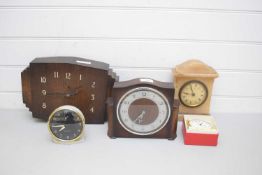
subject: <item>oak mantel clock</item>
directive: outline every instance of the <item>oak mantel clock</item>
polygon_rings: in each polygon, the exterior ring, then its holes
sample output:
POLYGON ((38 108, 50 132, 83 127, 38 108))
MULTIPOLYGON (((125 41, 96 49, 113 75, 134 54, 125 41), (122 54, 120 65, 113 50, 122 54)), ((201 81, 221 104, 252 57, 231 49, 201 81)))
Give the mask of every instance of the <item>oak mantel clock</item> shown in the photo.
POLYGON ((120 137, 133 138, 164 138, 172 140, 176 138, 177 121, 177 117, 179 104, 179 100, 174 100, 174 89, 172 83, 165 83, 149 79, 141 78, 143 79, 136 79, 128 81, 115 83, 112 92, 112 97, 108 99, 108 104, 107 108, 108 112, 108 136, 112 138, 120 137))
POLYGON ((181 103, 180 109, 179 110, 180 114, 210 114, 210 104, 211 98, 214 79, 218 77, 218 73, 212 68, 202 62, 198 60, 189 60, 177 66, 173 69, 174 85, 176 89, 175 98, 179 99, 181 103))
POLYGON ((52 111, 61 106, 68 105, 75 106, 84 114, 86 123, 91 123, 95 124, 104 123, 106 111, 106 100, 111 90, 116 77, 112 70, 109 70, 109 65, 105 63, 76 57, 45 57, 34 59, 26 69, 22 73, 22 85, 23 101, 32 113, 34 117, 47 120, 52 111))

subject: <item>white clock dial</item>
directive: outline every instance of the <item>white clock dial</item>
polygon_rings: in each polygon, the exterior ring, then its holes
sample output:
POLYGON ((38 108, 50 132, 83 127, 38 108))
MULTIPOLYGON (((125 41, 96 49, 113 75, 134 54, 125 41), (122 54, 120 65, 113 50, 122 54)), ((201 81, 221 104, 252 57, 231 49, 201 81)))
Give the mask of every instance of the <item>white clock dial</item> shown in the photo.
POLYGON ((212 125, 208 122, 202 120, 196 119, 192 120, 190 120, 189 123, 189 129, 201 129, 205 130, 212 129, 212 125))
POLYGON ((159 91, 152 88, 146 87, 140 87, 131 90, 124 94, 120 100, 117 106, 117 117, 120 124, 128 131, 134 134, 141 135, 148 135, 156 133, 164 127, 168 121, 170 117, 170 106, 166 97, 159 91))

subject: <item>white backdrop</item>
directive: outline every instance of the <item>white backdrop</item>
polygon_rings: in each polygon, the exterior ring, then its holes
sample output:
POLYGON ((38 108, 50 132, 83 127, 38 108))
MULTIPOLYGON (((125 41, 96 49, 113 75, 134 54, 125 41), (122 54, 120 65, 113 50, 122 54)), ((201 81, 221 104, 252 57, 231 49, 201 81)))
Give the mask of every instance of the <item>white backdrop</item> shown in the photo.
POLYGON ((262 0, 256 0, 170 0, 117 0, 113 1, 99 0, 0 0, 0 108, 26 108, 22 103, 20 73, 29 63, 33 58, 43 56, 77 56, 107 62, 118 74, 121 80, 125 80, 138 77, 148 77, 163 81, 172 81, 171 70, 174 66, 188 59, 195 58, 200 59, 213 67, 219 72, 220 76, 216 81, 212 101, 212 112, 221 113, 262 113, 262 0))

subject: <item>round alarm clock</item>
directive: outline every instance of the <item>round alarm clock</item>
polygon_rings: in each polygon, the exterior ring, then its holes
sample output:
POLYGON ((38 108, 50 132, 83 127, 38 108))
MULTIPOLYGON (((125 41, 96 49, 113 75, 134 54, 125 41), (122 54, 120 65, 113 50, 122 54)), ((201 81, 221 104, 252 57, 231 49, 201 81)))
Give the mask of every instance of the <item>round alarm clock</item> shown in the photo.
POLYGON ((54 141, 60 143, 72 143, 81 139, 83 135, 84 131, 85 118, 81 111, 77 108, 73 106, 67 105, 58 108, 53 111, 50 116, 48 122, 48 129, 54 141))
POLYGON ((115 83, 112 92, 112 97, 108 100, 107 104, 108 118, 108 133, 109 137, 114 138, 118 137, 133 138, 166 138, 171 140, 176 138, 177 118, 179 101, 174 99, 174 88, 172 83, 167 83, 156 81, 155 80, 142 78, 143 79, 135 79, 123 82, 119 82, 115 83))

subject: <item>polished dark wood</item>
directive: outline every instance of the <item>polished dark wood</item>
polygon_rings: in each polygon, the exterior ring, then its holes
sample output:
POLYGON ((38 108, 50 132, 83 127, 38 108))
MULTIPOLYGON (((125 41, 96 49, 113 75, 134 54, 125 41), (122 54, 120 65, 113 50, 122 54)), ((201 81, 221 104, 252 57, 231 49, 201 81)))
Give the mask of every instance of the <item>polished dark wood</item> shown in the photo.
POLYGON ((22 83, 23 101, 32 113, 33 117, 47 120, 52 111, 57 108, 64 105, 71 105, 80 109, 84 114, 86 123, 97 124, 104 123, 106 116, 106 99, 110 96, 112 87, 117 78, 117 77, 113 71, 109 69, 109 65, 105 63, 76 57, 45 57, 34 59, 26 69, 21 73, 22 83))
MULTIPOLYGON (((116 138, 120 137, 127 138, 165 138, 171 140, 175 139, 176 137, 177 124, 178 118, 179 100, 174 99, 175 90, 172 83, 166 83, 153 80, 152 82, 148 81, 141 81, 141 78, 123 82, 115 82, 112 92, 112 97, 108 98, 107 102, 108 124, 108 136, 111 138, 116 138), (149 87, 157 90, 161 92, 167 99, 170 105, 171 109, 171 114, 169 119, 166 125, 158 132, 151 135, 137 135, 129 132, 121 126, 117 118, 117 105, 121 97, 127 92, 138 87, 149 87)), ((142 79, 143 80, 147 79, 142 79)))

